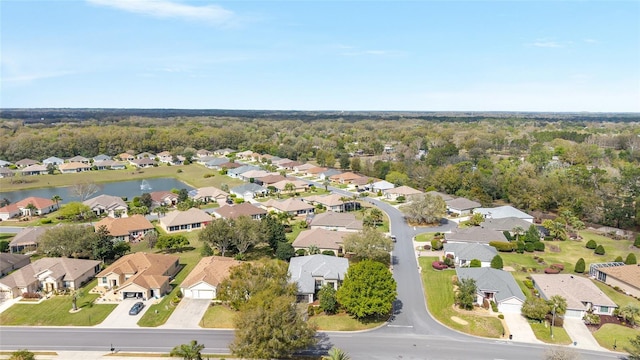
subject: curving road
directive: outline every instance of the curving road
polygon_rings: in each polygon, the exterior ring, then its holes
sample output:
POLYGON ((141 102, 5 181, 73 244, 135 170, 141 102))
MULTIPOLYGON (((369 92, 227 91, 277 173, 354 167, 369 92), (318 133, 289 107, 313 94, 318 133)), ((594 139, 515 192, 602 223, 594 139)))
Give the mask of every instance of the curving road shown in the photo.
MULTIPOLYGON (((305 353, 321 354, 333 346, 344 349, 355 359, 493 359, 540 360, 548 346, 474 337, 457 332, 445 327, 433 319, 427 310, 412 239, 417 233, 429 231, 447 231, 456 225, 446 223, 436 228, 415 230, 406 224, 401 213, 391 205, 372 199, 367 199, 389 215, 391 232, 398 238, 393 252, 394 262, 394 276, 398 285, 398 297, 394 305, 394 314, 387 324, 374 330, 354 333, 320 332, 318 345, 305 353)), ((168 352, 176 345, 195 340, 206 345, 205 353, 225 354, 229 352, 228 345, 233 339, 233 330, 172 330, 151 328, 129 329, 82 328, 72 327, 0 327, 0 348, 7 350, 26 348, 33 350, 109 351, 112 346, 121 351, 150 352, 168 352)), ((621 359, 620 354, 575 349, 583 360, 621 359)), ((352 195, 340 189, 331 189, 338 193, 352 195)))

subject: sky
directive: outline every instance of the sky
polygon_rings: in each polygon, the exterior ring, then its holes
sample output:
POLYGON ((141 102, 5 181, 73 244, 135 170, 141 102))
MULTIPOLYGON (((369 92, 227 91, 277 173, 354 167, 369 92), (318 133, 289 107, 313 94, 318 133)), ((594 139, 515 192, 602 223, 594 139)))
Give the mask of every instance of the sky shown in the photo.
POLYGON ((424 1, 292 0, 287 1, 87 0, 0 0, 0 108, 182 108, 186 109, 440 111, 640 112, 640 1, 424 1))

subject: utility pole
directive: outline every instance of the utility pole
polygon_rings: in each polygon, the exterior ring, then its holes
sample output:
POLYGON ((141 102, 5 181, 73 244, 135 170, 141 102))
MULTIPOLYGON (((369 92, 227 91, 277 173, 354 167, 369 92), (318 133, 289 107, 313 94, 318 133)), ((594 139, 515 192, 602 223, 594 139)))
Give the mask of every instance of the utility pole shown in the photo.
POLYGON ((552 315, 552 324, 550 328, 550 333, 552 340, 554 337, 553 332, 553 328, 555 324, 555 317, 556 309, 556 305, 554 304, 552 315))

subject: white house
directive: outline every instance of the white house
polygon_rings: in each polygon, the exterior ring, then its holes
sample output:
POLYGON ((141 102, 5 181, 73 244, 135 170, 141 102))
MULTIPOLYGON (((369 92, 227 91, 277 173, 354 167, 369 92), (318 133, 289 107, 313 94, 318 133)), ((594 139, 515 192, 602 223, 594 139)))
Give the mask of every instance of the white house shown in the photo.
POLYGON ((217 298, 217 288, 223 280, 228 277, 232 268, 243 263, 228 257, 214 256, 202 258, 181 284, 181 291, 184 297, 198 299, 207 299, 212 300, 217 298))

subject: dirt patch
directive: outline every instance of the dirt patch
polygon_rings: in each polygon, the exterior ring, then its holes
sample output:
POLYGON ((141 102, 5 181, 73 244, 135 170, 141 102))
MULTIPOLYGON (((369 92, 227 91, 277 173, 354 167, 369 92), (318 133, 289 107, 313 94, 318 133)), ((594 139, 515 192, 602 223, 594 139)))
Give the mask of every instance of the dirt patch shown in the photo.
POLYGON ((504 266, 503 269, 503 271, 512 272, 516 271, 513 267, 509 266, 504 266))
POLYGON ((452 316, 451 319, 452 320, 457 323, 463 325, 468 325, 468 322, 462 319, 457 317, 458 316, 452 316))

